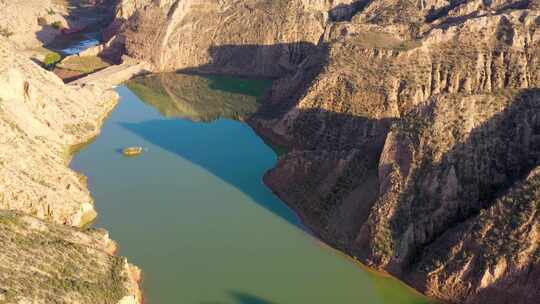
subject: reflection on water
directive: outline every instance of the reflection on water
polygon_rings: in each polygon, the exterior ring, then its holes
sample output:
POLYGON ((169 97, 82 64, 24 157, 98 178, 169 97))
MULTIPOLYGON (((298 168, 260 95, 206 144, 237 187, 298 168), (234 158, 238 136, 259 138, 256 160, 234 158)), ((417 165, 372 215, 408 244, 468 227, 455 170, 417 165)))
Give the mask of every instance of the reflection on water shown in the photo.
POLYGON ((193 121, 208 122, 221 118, 241 120, 255 112, 259 105, 257 97, 261 95, 271 86, 271 80, 235 79, 219 76, 209 76, 189 75, 177 73, 166 73, 137 78, 131 81, 127 85, 139 98, 159 110, 163 116, 171 118, 185 118, 193 121))
POLYGON ((256 109, 256 97, 269 85, 243 80, 171 74, 139 79, 119 89, 122 101, 107 122, 100 136, 90 145, 78 153, 71 165, 86 175, 100 215, 97 225, 108 229, 121 246, 121 254, 143 269, 146 303, 222 304, 426 304, 426 299, 411 291, 395 280, 376 276, 363 270, 334 252, 321 246, 301 229, 297 218, 262 182, 262 175, 276 164, 277 156, 245 123, 229 118, 241 118, 256 109), (137 158, 126 158, 115 151, 125 146, 144 146, 146 153, 137 158))

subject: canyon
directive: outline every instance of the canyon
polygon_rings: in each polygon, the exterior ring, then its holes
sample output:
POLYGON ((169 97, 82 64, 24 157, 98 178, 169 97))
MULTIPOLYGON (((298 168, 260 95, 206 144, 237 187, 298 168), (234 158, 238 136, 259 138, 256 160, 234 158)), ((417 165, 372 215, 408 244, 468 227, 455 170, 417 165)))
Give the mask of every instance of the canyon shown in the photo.
POLYGON ((538 26, 540 22, 538 1, 269 1, 124 1, 116 26, 126 55, 151 64, 152 71, 185 71, 275 78, 274 84, 262 108, 247 120, 259 133, 290 150, 265 177, 266 183, 301 216, 305 223, 322 239, 333 246, 356 257, 371 267, 395 275, 429 296, 445 301, 459 303, 532 303, 537 297, 539 251, 538 246, 537 148, 537 114, 540 78, 538 26))
MULTIPOLYGON (((110 255, 112 243, 104 231, 82 231, 78 228, 96 216, 83 178, 68 168, 67 148, 95 137, 105 116, 115 105, 116 96, 102 75, 117 79, 116 69, 134 69, 126 75, 139 73, 142 69, 154 72, 176 71, 269 78, 274 80, 259 109, 246 118, 249 124, 268 140, 289 150, 265 176, 264 182, 300 216, 305 224, 324 242, 356 258, 368 266, 397 277, 428 296, 448 303, 534 303, 540 295, 540 207, 539 156, 540 130, 540 2, 536 0, 384 0, 380 1, 326 0, 182 0, 122 0, 116 5, 114 21, 103 31, 104 44, 91 50, 113 62, 125 62, 68 85, 30 60, 24 51, 38 44, 31 29, 19 33, 10 28, 0 38, 0 76, 5 82, 0 98, 0 126, 4 135, 0 153, 0 209, 13 210, 0 213, 0 227, 6 232, 0 240, 6 244, 5 260, 21 249, 28 260, 35 249, 29 241, 42 235, 77 252, 83 251, 99 261, 94 273, 88 274, 100 286, 123 286, 109 301, 141 301, 136 286, 137 271, 122 258, 110 255), (112 277, 101 275, 110 270, 122 283, 106 281, 112 277)), ((38 1, 3 2, 0 11, 22 2, 45 15, 38 1)), ((20 300, 27 294, 45 298, 46 291, 28 293, 23 286, 13 286, 20 300)), ((0 275, 0 287, 20 280, 0 275)), ((40 272, 53 272, 44 259, 40 272)), ((13 296, 0 289, 0 300, 13 296)), ((51 248, 53 256, 65 250, 51 248)), ((47 18, 64 18, 56 13, 47 18)), ((66 298, 78 298, 68 291, 66 298)))

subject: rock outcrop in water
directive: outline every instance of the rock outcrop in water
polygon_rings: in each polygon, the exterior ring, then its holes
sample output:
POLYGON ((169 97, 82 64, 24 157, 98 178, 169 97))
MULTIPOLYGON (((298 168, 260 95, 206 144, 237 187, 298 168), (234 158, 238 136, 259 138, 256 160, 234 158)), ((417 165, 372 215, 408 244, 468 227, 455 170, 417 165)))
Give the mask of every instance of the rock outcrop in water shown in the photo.
POLYGON ((264 107, 249 120, 260 133, 290 147, 293 151, 281 158, 276 168, 267 174, 265 180, 284 200, 297 210, 306 223, 327 242, 359 258, 372 267, 392 273, 428 295, 451 302, 466 303, 534 303, 538 297, 539 239, 538 155, 540 90, 540 4, 537 0, 455 1, 411 1, 407 0, 363 1, 161 1, 157 3, 124 0, 121 34, 128 55, 152 64, 154 70, 196 69, 205 72, 277 77, 264 107))
POLYGON ((0 95, 0 205, 0 303, 94 303, 140 303, 141 298, 137 284, 139 274, 136 268, 128 264, 124 258, 114 256, 115 246, 104 231, 79 229, 71 226, 82 226, 95 218, 96 214, 84 177, 68 168, 70 156, 69 148, 87 141, 98 134, 101 122, 117 102, 117 94, 104 85, 90 84, 83 87, 67 86, 57 77, 22 55, 19 48, 4 38, 0 38, 0 77, 2 85, 0 95))

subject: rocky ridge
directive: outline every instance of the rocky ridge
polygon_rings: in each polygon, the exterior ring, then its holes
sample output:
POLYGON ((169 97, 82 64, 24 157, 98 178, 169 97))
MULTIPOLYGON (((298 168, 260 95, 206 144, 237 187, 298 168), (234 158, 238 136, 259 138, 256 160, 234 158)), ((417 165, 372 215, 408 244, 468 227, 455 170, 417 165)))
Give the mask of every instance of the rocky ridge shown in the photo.
POLYGON ((11 40, 24 49, 35 48, 52 41, 58 34, 59 30, 49 25, 57 22, 62 25, 67 25, 67 21, 65 17, 67 13, 67 9, 63 2, 58 0, 29 1, 21 0, 2 0, 0 3, 0 14, 5 17, 0 28, 2 31, 2 36, 11 40), (41 19, 44 24, 39 24, 41 19))
POLYGON ((127 263, 124 258, 114 256, 116 245, 108 238, 106 231, 78 228, 93 220, 96 214, 84 177, 68 168, 71 156, 70 149, 89 140, 98 134, 103 120, 116 104, 119 96, 106 84, 95 82, 87 85, 67 86, 56 75, 47 71, 25 56, 20 46, 0 36, 0 78, 3 84, 0 94, 0 129, 2 136, 0 143, 0 236, 2 268, 0 276, 0 303, 95 303, 97 298, 102 303, 140 303, 142 299, 137 284, 140 275, 137 268, 127 263))
POLYGON ((121 1, 117 8, 117 19, 115 23, 125 47, 126 54, 133 58, 151 63, 154 71, 165 71, 186 70, 194 68, 200 71, 276 77, 296 68, 306 55, 313 51, 323 35, 327 21, 333 18, 345 18, 351 13, 353 0, 260 1, 256 0, 242 1, 215 1, 209 0, 165 1, 154 2, 146 0, 135 1, 121 1), (339 6, 336 11, 329 13, 330 8, 339 6))
POLYGON ((65 29, 74 31, 76 33, 85 29, 110 20, 113 15, 111 9, 114 9, 115 0, 45 0, 41 1, 11 0, 2 0, 0 3, 0 12, 2 16, 5 16, 0 27, 0 36, 10 40, 20 47, 20 49, 29 55, 39 57, 39 55, 46 51, 43 47, 55 42, 58 39, 66 39, 61 31, 65 29))
POLYGON ((105 231, 96 229, 81 230, 42 221, 34 217, 10 211, 0 211, 0 244, 2 248, 0 255, 0 303, 88 303, 133 304, 140 303, 141 296, 139 292, 138 282, 140 274, 138 269, 128 263, 125 258, 115 256, 116 244, 110 240, 105 231))
POLYGON ((22 56, 17 55, 16 46, 3 40, 0 45, 0 77, 5 85, 0 94, 0 125, 3 136, 3 143, 1 152, 3 165, 0 169, 0 209, 18 210, 50 221, 73 226, 81 226, 93 219, 96 215, 84 178, 67 167, 69 160, 69 147, 85 142, 98 134, 100 125, 107 114, 116 104, 117 96, 113 91, 97 86, 79 87, 65 86, 59 78, 22 56))
POLYGON ((448 1, 444 0, 328 1, 161 1, 157 3, 126 0, 119 34, 124 42, 125 52, 136 59, 149 62, 155 71, 185 70, 276 78, 265 104, 249 121, 262 134, 292 149, 265 178, 268 185, 286 201, 323 240, 361 260, 372 267, 392 273, 426 294, 445 301, 459 303, 532 303, 537 296, 538 241, 537 154, 537 129, 540 76, 540 18, 538 1, 448 1))

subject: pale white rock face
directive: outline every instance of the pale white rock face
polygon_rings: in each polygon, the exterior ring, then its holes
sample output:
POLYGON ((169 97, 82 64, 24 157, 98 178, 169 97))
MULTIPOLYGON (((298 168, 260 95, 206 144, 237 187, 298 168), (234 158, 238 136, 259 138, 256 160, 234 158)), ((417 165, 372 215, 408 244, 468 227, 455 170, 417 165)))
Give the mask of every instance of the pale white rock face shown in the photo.
POLYGON ((102 118, 114 107, 117 96, 113 91, 103 89, 96 85, 83 88, 65 85, 58 77, 18 54, 17 48, 3 38, 0 42, 0 78, 4 84, 0 93, 0 128, 2 136, 0 143, 0 209, 17 210, 59 223, 79 226, 95 217, 95 213, 90 195, 86 187, 85 179, 77 173, 68 168, 69 156, 68 147, 85 141, 98 134, 102 118))
POLYGON ((10 33, 1 35, 10 39, 23 48, 36 48, 51 41, 60 32, 50 26, 44 26, 39 24, 38 19, 43 18, 50 24, 57 21, 64 25, 68 24, 65 19, 66 9, 56 1, 48 0, 0 0, 0 15, 2 19, 0 22, 0 28, 10 33))
POLYGON ((190 68, 204 68, 210 71, 223 73, 277 76, 286 71, 294 71, 308 52, 318 44, 325 31, 326 25, 330 19, 329 11, 334 7, 351 1, 300 0, 286 1, 263 1, 259 0, 237 1, 192 0, 180 1, 160 1, 149 4, 144 1, 132 1, 126 0, 119 4, 119 19, 129 19, 124 28, 126 39, 127 54, 137 59, 150 62, 156 71, 169 71, 190 68))

